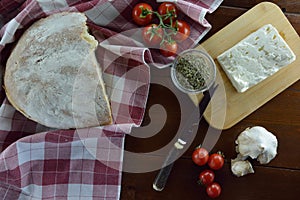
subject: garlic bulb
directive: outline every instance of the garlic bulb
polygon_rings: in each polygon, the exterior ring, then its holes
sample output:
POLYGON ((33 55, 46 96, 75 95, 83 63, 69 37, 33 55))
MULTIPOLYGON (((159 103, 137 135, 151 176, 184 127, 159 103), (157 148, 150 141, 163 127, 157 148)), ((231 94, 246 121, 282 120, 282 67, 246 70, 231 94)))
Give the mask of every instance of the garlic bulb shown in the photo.
POLYGON ((238 153, 237 157, 231 161, 231 169, 233 173, 237 176, 241 176, 245 175, 249 173, 255 173, 250 162, 245 160, 249 157, 253 159, 257 159, 261 164, 266 164, 270 162, 277 154, 277 150, 278 142, 276 137, 272 133, 268 131, 264 128, 259 126, 254 126, 256 127, 248 128, 240 134, 235 142, 237 144, 236 148, 236 152, 238 153))
POLYGON ((278 143, 276 138, 272 133, 268 131, 264 128, 259 126, 254 126, 256 127, 248 128, 239 135, 236 141, 237 147, 237 152, 243 156, 249 156, 253 159, 257 159, 261 164, 266 164, 268 163, 276 156, 278 143))

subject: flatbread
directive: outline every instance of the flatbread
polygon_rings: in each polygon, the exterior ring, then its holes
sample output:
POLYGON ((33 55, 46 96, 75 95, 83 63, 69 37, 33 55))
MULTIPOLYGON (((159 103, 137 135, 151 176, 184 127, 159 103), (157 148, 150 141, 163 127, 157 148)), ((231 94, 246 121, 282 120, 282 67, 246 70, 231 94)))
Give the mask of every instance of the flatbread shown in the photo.
POLYGON ((95 55, 95 50, 98 44, 94 37, 89 34, 86 24, 86 18, 84 14, 75 12, 65 12, 51 15, 36 22, 26 30, 16 45, 7 62, 5 71, 4 82, 7 98, 15 108, 29 118, 43 125, 54 128, 66 129, 75 128, 81 128, 111 124, 112 120, 110 106, 102 77, 102 69, 100 68, 95 55))

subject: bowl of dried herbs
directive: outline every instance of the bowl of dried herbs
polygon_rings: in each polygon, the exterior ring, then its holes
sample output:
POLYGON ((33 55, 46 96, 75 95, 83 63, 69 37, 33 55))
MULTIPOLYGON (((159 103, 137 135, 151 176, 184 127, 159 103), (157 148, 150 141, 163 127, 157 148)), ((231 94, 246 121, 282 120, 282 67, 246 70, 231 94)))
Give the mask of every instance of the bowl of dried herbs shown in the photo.
POLYGON ((215 64, 213 60, 209 54, 202 50, 193 49, 189 49, 180 53, 176 58, 171 68, 171 78, 176 87, 180 90, 186 93, 200 93, 208 90, 215 80, 216 74, 216 68, 215 64))

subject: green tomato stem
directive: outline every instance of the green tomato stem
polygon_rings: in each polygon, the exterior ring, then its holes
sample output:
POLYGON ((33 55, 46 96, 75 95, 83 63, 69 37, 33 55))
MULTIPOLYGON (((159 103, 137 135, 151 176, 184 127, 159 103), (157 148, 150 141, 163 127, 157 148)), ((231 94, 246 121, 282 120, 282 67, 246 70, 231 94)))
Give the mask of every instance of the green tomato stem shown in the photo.
POLYGON ((156 15, 159 20, 159 24, 158 25, 155 29, 162 28, 164 33, 164 36, 160 44, 160 45, 164 43, 165 41, 172 42, 174 41, 171 36, 176 34, 177 33, 177 29, 174 27, 173 26, 173 22, 172 18, 173 14, 171 13, 170 12, 164 15, 160 15, 158 12, 154 11, 152 11, 152 14, 156 15), (164 23, 164 20, 168 19, 169 17, 170 19, 170 25, 164 23))

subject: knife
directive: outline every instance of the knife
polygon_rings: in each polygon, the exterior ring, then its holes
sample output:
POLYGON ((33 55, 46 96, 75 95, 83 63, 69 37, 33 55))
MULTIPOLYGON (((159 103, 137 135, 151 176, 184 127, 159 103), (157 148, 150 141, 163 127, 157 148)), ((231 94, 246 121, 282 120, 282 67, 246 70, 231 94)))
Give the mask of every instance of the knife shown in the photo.
POLYGON ((180 155, 181 151, 187 143, 193 134, 194 132, 198 130, 198 126, 201 119, 205 110, 209 103, 214 93, 218 86, 218 85, 213 84, 209 89, 203 93, 204 95, 200 102, 198 106, 199 109, 195 109, 189 117, 188 120, 180 131, 180 134, 178 139, 174 144, 174 145, 168 154, 160 170, 153 183, 153 189, 157 191, 162 191, 164 188, 166 184, 168 178, 173 166, 174 162, 178 157, 180 155))

